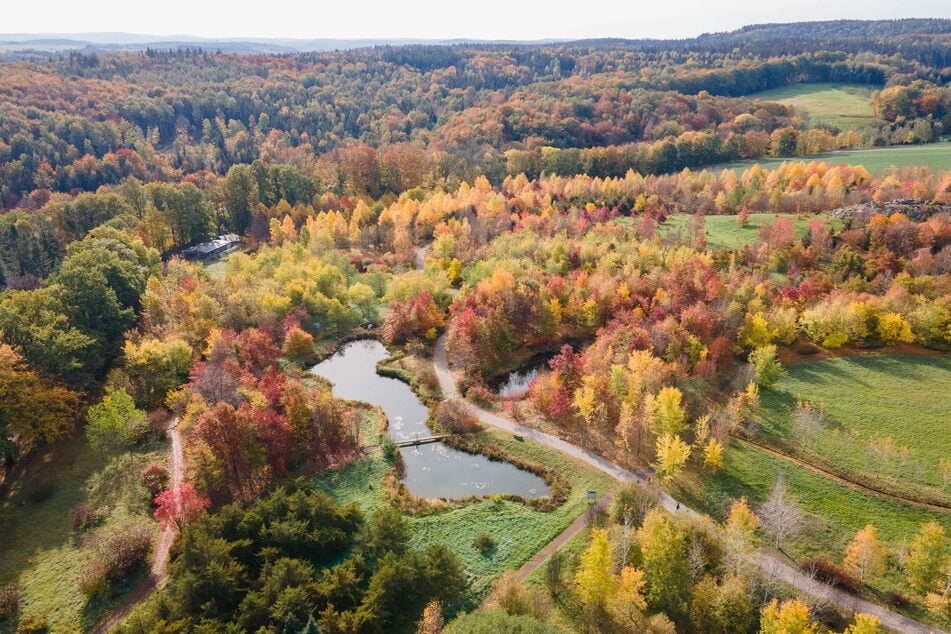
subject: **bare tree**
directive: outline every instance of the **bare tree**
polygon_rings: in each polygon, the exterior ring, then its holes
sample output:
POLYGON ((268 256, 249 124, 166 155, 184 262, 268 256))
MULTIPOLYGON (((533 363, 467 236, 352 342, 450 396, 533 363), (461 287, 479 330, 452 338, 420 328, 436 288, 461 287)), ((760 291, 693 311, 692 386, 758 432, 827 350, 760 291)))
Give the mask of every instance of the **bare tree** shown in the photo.
POLYGON ((793 430, 800 443, 810 449, 814 449, 814 445, 820 432, 828 426, 827 414, 822 408, 806 401, 798 401, 793 413, 793 430))
POLYGON ((698 583, 702 577, 707 564, 703 543, 699 535, 693 532, 690 537, 690 542, 688 548, 688 564, 693 584, 698 583))
POLYGON ((773 540, 775 548, 781 551, 783 543, 800 532, 804 523, 805 517, 803 512, 796 502, 789 494, 786 487, 783 475, 781 473, 777 478, 773 488, 766 502, 761 506, 760 511, 761 526, 765 535, 773 540))
POLYGON ((621 535, 620 560, 620 564, 617 568, 622 568, 628 564, 628 559, 632 543, 631 538, 634 526, 635 512, 631 507, 625 507, 623 514, 623 519, 621 535))

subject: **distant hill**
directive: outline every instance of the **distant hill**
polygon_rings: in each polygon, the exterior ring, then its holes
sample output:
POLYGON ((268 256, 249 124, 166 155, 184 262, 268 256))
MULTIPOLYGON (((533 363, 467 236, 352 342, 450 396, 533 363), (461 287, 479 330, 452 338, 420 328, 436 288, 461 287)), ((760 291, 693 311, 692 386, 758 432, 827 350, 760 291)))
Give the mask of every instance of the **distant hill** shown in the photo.
POLYGON ((255 54, 280 54, 394 46, 500 45, 509 46, 559 43, 571 46, 715 49, 738 46, 749 51, 768 44, 774 54, 783 54, 788 46, 802 51, 803 42, 812 42, 815 47, 848 50, 851 43, 876 39, 884 41, 893 38, 899 38, 893 46, 905 46, 917 39, 928 38, 930 47, 936 46, 933 37, 951 35, 951 19, 915 18, 892 20, 843 20, 749 25, 733 31, 700 35, 694 38, 669 40, 612 38, 573 40, 494 40, 393 38, 377 39, 310 39, 245 37, 223 38, 206 38, 182 34, 167 36, 115 32, 58 34, 42 33, 0 33, 0 54, 14 55, 31 54, 41 55, 73 50, 88 52, 140 51, 149 48, 169 49, 190 48, 216 52, 255 54))
MULTIPOLYGON (((186 35, 162 36, 126 33, 85 33, 63 34, 27 33, 8 34, 0 33, 0 53, 12 56, 52 54, 69 50, 87 52, 108 52, 139 51, 147 49, 177 49, 186 48, 217 52, 245 54, 285 54, 355 49, 385 46, 430 45, 442 46, 490 43, 506 45, 529 44, 510 40, 486 42, 463 39, 430 40, 405 38, 375 39, 339 39, 247 38, 208 38, 186 35)), ((556 40, 532 41, 536 44, 552 43, 556 40)))

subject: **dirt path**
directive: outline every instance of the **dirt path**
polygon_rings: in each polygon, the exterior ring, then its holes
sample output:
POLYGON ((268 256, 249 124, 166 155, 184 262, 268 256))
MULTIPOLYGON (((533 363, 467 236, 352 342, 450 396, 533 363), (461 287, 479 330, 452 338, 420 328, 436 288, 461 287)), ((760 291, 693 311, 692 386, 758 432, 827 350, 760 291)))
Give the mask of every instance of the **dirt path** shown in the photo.
POLYGON ((586 512, 580 516, 570 525, 520 568, 516 573, 516 579, 521 583, 573 537, 589 525, 594 513, 600 511, 606 511, 613 500, 613 488, 607 492, 586 512))
MULTIPOLYGON (((170 550, 175 538, 174 528, 170 526, 161 531, 153 551, 153 558, 149 576, 142 580, 125 598, 111 615, 95 630, 97 634, 106 634, 128 615, 135 605, 144 599, 155 589, 161 586, 167 578, 167 566, 170 550)), ((184 476, 184 463, 180 433, 177 428, 179 419, 175 416, 166 429, 169 440, 169 489, 176 491, 184 476)))
MULTIPOLYGON (((445 398, 460 400, 482 423, 522 436, 530 438, 597 468, 621 482, 633 480, 644 486, 648 486, 642 477, 604 458, 549 434, 517 424, 501 416, 478 407, 460 398, 453 375, 449 367, 444 333, 437 341, 434 356, 434 369, 445 398)), ((760 552, 752 555, 751 560, 769 575, 779 579, 805 593, 828 601, 846 611, 873 614, 879 618, 883 626, 894 631, 915 634, 943 634, 943 630, 925 625, 889 609, 827 586, 786 563, 776 553, 760 552)), ((661 506, 670 512, 699 514, 663 491, 657 490, 661 506)))
POLYGON ((733 436, 733 440, 738 443, 751 445, 778 457, 786 461, 797 465, 820 475, 841 485, 856 491, 891 501, 933 511, 945 513, 951 513, 951 508, 944 506, 905 498, 882 490, 871 488, 840 476, 817 465, 812 464, 782 452, 767 445, 744 438, 740 438, 733 436))

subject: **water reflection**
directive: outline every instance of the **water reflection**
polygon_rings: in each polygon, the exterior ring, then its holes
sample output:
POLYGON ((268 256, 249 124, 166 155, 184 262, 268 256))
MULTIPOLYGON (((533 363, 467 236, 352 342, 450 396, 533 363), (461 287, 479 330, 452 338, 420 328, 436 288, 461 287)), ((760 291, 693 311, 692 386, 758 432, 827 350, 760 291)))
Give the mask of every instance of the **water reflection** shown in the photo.
MULTIPOLYGON (((492 461, 485 457, 456 450, 440 442, 425 445, 404 447, 400 449, 405 466, 404 484, 411 493, 428 498, 457 498, 471 495, 516 494, 531 498, 544 497, 551 494, 542 478, 508 463, 492 461)), ((382 408, 390 422, 388 430, 391 437, 397 441, 432 435, 425 423, 429 411, 405 383, 393 378, 376 374, 376 364, 388 356, 386 349, 376 340, 360 340, 347 344, 333 356, 311 368, 311 372, 332 382, 334 395, 344 399, 362 401, 382 408)))

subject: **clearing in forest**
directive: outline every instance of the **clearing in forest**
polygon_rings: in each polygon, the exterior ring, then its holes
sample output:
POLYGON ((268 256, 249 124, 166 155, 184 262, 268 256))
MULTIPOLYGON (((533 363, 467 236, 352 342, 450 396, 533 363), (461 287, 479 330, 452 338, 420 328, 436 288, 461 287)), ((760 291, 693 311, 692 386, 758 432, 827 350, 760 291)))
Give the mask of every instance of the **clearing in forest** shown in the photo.
POLYGON ((787 368, 787 375, 772 388, 761 391, 762 410, 759 433, 769 444, 807 458, 814 456, 841 475, 899 495, 910 489, 912 495, 951 502, 951 387, 951 358, 907 355, 865 355, 843 357, 792 365, 787 368))
POLYGON ((793 106, 799 114, 808 116, 809 122, 814 126, 821 125, 833 127, 843 130, 852 129, 859 130, 869 126, 875 121, 871 101, 873 87, 855 84, 806 83, 796 84, 752 94, 751 97, 767 101, 771 101, 793 106))

